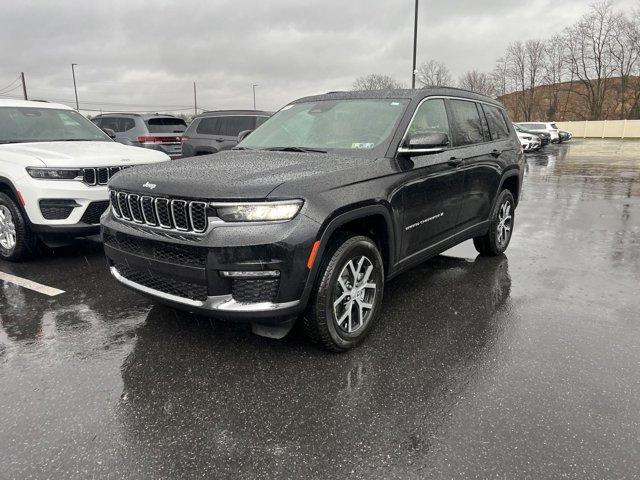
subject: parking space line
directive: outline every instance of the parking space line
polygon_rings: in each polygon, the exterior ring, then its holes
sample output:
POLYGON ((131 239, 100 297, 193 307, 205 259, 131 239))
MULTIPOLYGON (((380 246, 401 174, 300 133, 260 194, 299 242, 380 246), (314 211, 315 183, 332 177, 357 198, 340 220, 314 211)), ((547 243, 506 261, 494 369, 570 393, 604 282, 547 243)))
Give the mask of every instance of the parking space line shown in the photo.
POLYGON ((35 282, 30 280, 6 273, 0 271, 0 280, 6 281, 17 285, 37 292, 49 296, 56 296, 66 292, 64 291, 35 282))

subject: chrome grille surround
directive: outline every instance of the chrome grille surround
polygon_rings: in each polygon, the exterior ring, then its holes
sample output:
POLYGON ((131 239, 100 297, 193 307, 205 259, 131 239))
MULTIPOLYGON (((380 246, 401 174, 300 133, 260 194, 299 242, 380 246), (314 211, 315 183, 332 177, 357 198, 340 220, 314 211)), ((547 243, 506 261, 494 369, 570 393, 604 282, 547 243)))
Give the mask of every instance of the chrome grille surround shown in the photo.
POLYGON ((110 190, 109 195, 112 212, 117 219, 133 223, 170 231, 200 234, 206 232, 209 225, 207 202, 182 199, 174 199, 110 190))

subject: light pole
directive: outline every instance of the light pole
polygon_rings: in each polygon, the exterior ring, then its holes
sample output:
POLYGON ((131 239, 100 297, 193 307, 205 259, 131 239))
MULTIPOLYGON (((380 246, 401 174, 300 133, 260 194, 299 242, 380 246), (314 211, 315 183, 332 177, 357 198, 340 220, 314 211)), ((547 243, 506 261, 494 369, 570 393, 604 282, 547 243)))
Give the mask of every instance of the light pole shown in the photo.
POLYGON ((75 69, 74 67, 78 65, 74 63, 71 64, 73 80, 75 97, 76 103, 76 110, 79 111, 79 106, 78 99, 76 82, 75 73, 75 69))
POLYGON ((256 93, 255 88, 260 85, 256 84, 253 84, 252 86, 253 92, 253 109, 256 110, 256 93))
POLYGON ((412 77, 412 89, 415 89, 416 71, 416 62, 417 40, 418 14, 418 4, 419 0, 415 0, 414 26, 413 49, 413 54, 412 77))

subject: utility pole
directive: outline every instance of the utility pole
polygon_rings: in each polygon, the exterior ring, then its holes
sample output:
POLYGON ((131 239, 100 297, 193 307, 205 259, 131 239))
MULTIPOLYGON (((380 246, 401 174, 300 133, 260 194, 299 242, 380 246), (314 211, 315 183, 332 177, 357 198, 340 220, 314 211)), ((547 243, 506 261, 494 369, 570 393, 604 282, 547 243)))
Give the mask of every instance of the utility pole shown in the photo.
POLYGON ((197 115, 197 94, 196 87, 196 83, 194 80, 193 85, 194 104, 194 115, 197 115))
POLYGON ((75 97, 76 103, 76 110, 79 111, 79 107, 77 91, 76 80, 75 75, 75 71, 74 67, 78 65, 74 63, 71 64, 73 80, 75 97))
POLYGON ((24 72, 21 72, 21 77, 23 92, 24 96, 24 100, 28 100, 26 85, 25 79, 24 72))
POLYGON ((415 89, 416 71, 416 62, 417 40, 418 16, 418 4, 419 0, 415 0, 414 26, 413 49, 413 54, 412 77, 412 89, 415 89))
POLYGON ((256 95, 255 88, 260 85, 256 84, 253 84, 252 86, 253 90, 253 109, 256 110, 256 95))

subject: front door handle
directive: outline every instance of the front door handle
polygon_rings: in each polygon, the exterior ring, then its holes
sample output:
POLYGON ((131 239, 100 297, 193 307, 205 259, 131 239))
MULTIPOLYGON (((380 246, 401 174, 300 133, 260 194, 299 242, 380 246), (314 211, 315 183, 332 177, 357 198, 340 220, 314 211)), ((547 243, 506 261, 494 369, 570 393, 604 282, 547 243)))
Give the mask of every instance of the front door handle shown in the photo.
POLYGON ((461 164, 463 160, 463 159, 455 157, 451 157, 447 162, 449 166, 457 166, 461 164))
POLYGON ((495 149, 493 151, 492 149, 491 155, 496 158, 498 158, 503 152, 499 150, 495 149))

